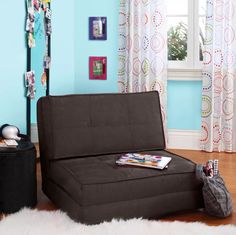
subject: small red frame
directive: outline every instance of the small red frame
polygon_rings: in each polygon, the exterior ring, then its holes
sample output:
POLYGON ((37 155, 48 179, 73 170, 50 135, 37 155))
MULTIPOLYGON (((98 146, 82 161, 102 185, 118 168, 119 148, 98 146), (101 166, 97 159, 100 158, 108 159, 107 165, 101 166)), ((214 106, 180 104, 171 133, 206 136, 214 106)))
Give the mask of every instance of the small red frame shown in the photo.
POLYGON ((92 80, 106 80, 107 78, 107 57, 96 57, 93 56, 89 57, 89 78, 92 80))

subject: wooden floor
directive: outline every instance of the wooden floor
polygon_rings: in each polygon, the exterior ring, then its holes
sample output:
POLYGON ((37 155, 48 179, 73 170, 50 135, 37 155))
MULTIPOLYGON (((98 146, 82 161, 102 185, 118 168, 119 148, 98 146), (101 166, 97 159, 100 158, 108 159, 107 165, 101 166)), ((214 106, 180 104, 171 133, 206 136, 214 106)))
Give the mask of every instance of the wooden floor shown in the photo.
MULTIPOLYGON (((209 159, 219 159, 219 169, 233 198, 234 204, 234 208, 236 208, 236 177, 235 179, 236 173, 236 154, 218 153, 207 153, 199 151, 179 150, 169 150, 175 153, 186 157, 192 160, 197 163, 205 163, 209 159)), ((162 220, 167 221, 172 221, 176 220, 183 221, 189 221, 193 222, 196 221, 203 222, 210 225, 236 224, 236 211, 229 217, 225 219, 219 219, 212 217, 208 216, 202 212, 195 212, 189 213, 185 212, 183 213, 179 213, 168 217, 162 220)), ((57 209, 49 199, 45 196, 41 190, 41 179, 40 166, 38 162, 37 168, 38 190, 38 201, 37 208, 41 210, 53 210, 57 209)))

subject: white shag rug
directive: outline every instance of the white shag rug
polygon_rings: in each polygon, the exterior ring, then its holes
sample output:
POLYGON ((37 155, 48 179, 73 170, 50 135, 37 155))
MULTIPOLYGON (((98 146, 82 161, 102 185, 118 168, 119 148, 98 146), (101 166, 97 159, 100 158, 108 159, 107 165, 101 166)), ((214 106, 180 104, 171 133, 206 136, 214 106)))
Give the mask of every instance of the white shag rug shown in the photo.
POLYGON ((6 217, 0 222, 0 235, 236 235, 236 226, 232 225, 218 226, 208 226, 204 224, 195 222, 196 223, 172 222, 165 222, 151 221, 140 219, 133 219, 125 221, 121 220, 114 220, 111 222, 107 222, 97 225, 90 226, 74 222, 64 213, 60 211, 52 211, 54 212, 32 210, 28 209, 24 209, 19 212, 6 217))

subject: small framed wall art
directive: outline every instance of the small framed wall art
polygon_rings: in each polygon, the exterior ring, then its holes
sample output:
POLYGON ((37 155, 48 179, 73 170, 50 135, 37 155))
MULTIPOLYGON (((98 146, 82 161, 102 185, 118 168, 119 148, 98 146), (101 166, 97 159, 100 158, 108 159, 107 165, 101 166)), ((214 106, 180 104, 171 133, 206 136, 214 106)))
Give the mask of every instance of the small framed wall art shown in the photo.
POLYGON ((107 18, 105 17, 89 17, 89 40, 107 40, 107 18))
POLYGON ((89 57, 89 78, 93 80, 106 80, 107 78, 107 57, 96 57, 93 56, 89 57))

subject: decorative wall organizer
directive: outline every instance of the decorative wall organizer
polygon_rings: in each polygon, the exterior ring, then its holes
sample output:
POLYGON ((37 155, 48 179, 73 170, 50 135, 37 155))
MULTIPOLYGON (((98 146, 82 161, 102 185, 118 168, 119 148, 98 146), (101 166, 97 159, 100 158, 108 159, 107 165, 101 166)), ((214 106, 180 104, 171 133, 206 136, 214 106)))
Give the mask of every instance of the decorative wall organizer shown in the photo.
POLYGON ((26 0, 26 6, 27 14, 26 21, 27 43, 27 70, 25 74, 26 98, 27 96, 27 134, 30 138, 31 134, 31 100, 35 98, 36 89, 35 86, 35 80, 38 79, 35 75, 35 72, 31 70, 31 49, 37 46, 35 40, 35 14, 40 14, 43 10, 44 22, 45 42, 46 46, 45 55, 43 61, 42 60, 43 66, 43 73, 41 77, 41 82, 42 86, 46 89, 46 95, 49 95, 49 77, 50 73, 51 51, 50 47, 51 43, 51 35, 52 31, 51 22, 51 11, 50 6, 51 0, 26 0))
POLYGON ((89 17, 89 40, 107 40, 107 18, 105 17, 89 17))
POLYGON ((107 57, 89 57, 89 75, 90 79, 97 80, 106 80, 107 78, 107 57))

